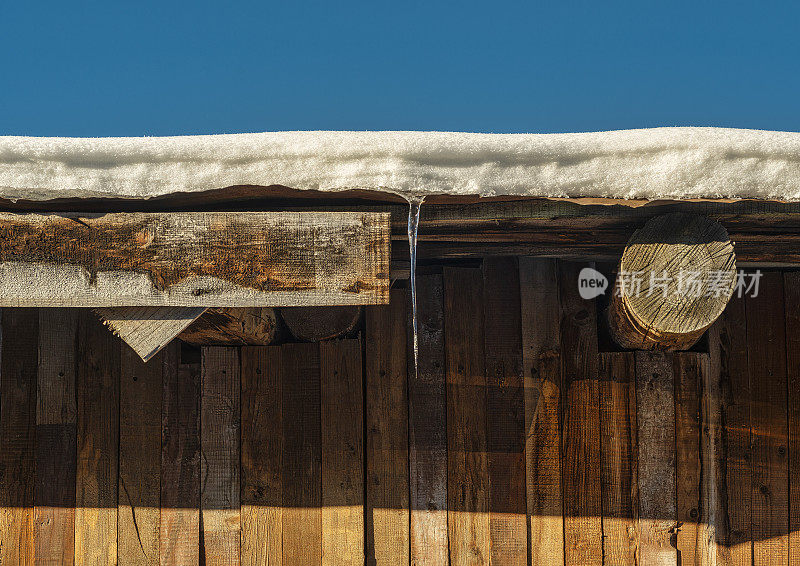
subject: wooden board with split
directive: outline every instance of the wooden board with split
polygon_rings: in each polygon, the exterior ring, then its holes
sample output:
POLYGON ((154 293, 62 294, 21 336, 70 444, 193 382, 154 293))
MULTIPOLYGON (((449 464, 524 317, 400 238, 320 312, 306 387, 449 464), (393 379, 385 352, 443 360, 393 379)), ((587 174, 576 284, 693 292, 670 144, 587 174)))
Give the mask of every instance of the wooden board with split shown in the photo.
POLYGON ((190 306, 194 307, 377 304, 388 303, 390 246, 389 217, 386 213, 337 212, 193 213, 57 214, 0 214, 0 306, 59 306, 82 307, 124 306, 190 306))

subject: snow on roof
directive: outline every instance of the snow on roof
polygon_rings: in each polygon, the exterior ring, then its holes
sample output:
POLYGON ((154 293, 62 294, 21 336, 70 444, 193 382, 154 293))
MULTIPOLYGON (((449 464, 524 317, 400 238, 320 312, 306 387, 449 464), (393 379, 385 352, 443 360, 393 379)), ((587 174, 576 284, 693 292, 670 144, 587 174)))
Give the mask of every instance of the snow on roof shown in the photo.
POLYGON ((402 194, 521 195, 544 197, 599 197, 633 199, 702 198, 747 198, 800 200, 800 133, 729 129, 680 127, 574 134, 486 134, 430 132, 298 132, 147 138, 60 138, 0 137, 0 198, 37 200, 98 197, 146 198, 177 192, 204 191, 238 185, 279 186, 330 191, 357 189, 389 191, 402 194))

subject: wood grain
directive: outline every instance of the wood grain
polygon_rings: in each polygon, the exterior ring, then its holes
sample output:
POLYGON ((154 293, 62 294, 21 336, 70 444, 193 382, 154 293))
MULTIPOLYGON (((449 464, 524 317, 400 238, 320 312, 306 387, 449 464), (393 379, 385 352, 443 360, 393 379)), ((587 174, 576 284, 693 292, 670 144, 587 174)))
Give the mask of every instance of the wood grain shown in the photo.
POLYGON ((603 517, 602 521, 604 565, 637 566, 638 540, 636 527, 638 515, 637 443, 635 362, 633 353, 602 353, 600 357, 600 413, 602 448, 602 468, 601 472, 603 517))
POLYGON ((254 566, 265 564, 276 566, 282 564, 282 455, 283 451, 282 366, 281 347, 242 347, 241 475, 241 512, 242 524, 241 559, 243 565, 254 566))
POLYGON ((299 564, 318 566, 322 560, 321 471, 321 422, 320 361, 318 344, 287 344, 282 347, 282 413, 287 416, 283 421, 282 498, 283 565, 299 564))
POLYGON ((608 311, 609 326, 615 341, 624 348, 635 349, 683 350, 690 348, 720 315, 731 296, 737 281, 733 246, 724 227, 717 222, 703 216, 680 211, 653 218, 633 234, 627 244, 619 264, 618 274, 608 311))
POLYGON ((487 450, 487 383, 484 361, 484 335, 483 278, 480 269, 448 267, 444 269, 446 378, 447 383, 448 477, 448 518, 451 564, 455 566, 470 564, 484 564, 490 561, 489 503, 489 484, 487 450))
POLYGON ((747 357, 747 332, 745 310, 745 300, 734 295, 722 317, 709 331, 710 370, 705 380, 704 411, 704 430, 702 452, 704 468, 708 470, 704 484, 704 496, 708 509, 708 523, 711 527, 711 543, 716 562, 721 566, 752 565, 752 483, 751 410, 750 403, 752 388, 747 357))
POLYGON ((268 307, 253 307, 237 308, 211 308, 186 328, 179 336, 182 341, 197 345, 227 345, 231 346, 262 345, 270 345, 276 337, 278 327, 275 309, 268 307))
POLYGON ((673 355, 675 390, 674 394, 677 498, 676 504, 678 527, 676 543, 680 564, 687 566, 706 564, 712 556, 707 547, 707 533, 705 527, 708 520, 701 487, 703 483, 703 456, 700 432, 701 418, 702 373, 708 365, 708 356, 689 352, 678 352, 673 355))
POLYGON ((179 342, 173 342, 163 351, 163 375, 161 447, 160 561, 162 566, 199 566, 200 536, 200 412, 201 390, 201 363, 181 364, 179 342))
POLYGON ((77 403, 77 447, 75 537, 75 563, 80 566, 117 565, 117 519, 119 452, 119 392, 121 343, 88 311, 82 311, 79 320, 76 391, 77 403))
POLYGON ((297 340, 314 342, 346 336, 354 330, 361 318, 362 310, 360 306, 345 306, 305 307, 304 306, 280 308, 281 317, 289 331, 297 340))
POLYGON ((675 404, 675 385, 672 356, 661 352, 641 352, 636 352, 636 395, 637 417, 639 518, 637 524, 639 539, 639 558, 643 564, 678 566, 678 554, 672 542, 673 535, 677 532, 676 487, 675 404))
POLYGON ((378 566, 388 564, 409 564, 409 524, 408 425, 406 317, 405 309, 407 302, 405 290, 392 290, 390 305, 366 309, 365 381, 366 415, 366 473, 365 548, 367 563, 378 566))
POLYGON ((561 406, 562 376, 560 343, 561 323, 557 264, 555 260, 531 258, 520 258, 521 321, 523 346, 525 425, 526 443, 526 498, 529 529, 530 563, 551 566, 562 566, 564 562, 564 534, 561 455, 561 406))
MULTIPOLYGON (((645 207, 629 201, 585 199, 535 199, 481 200, 472 203, 434 202, 427 200, 422 210, 419 231, 419 259, 456 258, 517 255, 560 258, 584 261, 618 261, 631 234, 653 217, 674 212, 686 212, 703 215, 721 223, 735 245, 738 262, 777 262, 790 264, 800 262, 800 232, 797 221, 798 204, 769 201, 648 202, 645 207)), ((395 259, 407 258, 406 241, 407 205, 392 209, 392 234, 395 259)), ((386 210, 387 206, 373 209, 386 210)))
POLYGON ((119 496, 117 520, 118 554, 119 560, 125 564, 154 566, 160 564, 160 546, 161 412, 163 364, 163 357, 159 355, 152 359, 151 363, 145 363, 130 348, 123 348, 121 355, 119 431, 119 496))
POLYGON ((765 272, 761 279, 758 295, 745 297, 748 342, 747 357, 753 387, 751 391, 752 445, 752 527, 754 564, 784 564, 788 561, 789 487, 788 464, 788 439, 786 401, 787 381, 783 275, 777 272, 765 272))
POLYGON ((341 304, 380 304, 388 301, 389 277, 389 237, 388 214, 356 213, 244 213, 206 212, 202 213, 131 213, 88 215, 66 214, 24 214, 0 213, 0 305, 7 306, 222 306, 273 306, 341 304))
POLYGON ((410 559, 413 566, 448 566, 447 491, 447 441, 444 342, 443 285, 441 274, 418 274, 417 281, 418 358, 417 372, 413 366, 413 340, 412 309, 408 306, 408 369, 410 505, 410 559))
POLYGON ((788 411, 787 427, 788 431, 789 481, 789 525, 788 532, 789 560, 790 564, 800 561, 800 272, 785 272, 784 277, 785 311, 786 323, 787 385, 788 397, 787 401, 788 411))
POLYGON ((44 566, 69 565, 74 563, 75 538, 75 469, 77 457, 76 449, 76 349, 78 313, 75 309, 39 309, 38 388, 36 418, 36 467, 35 522, 36 564, 44 566))
POLYGON ((34 505, 35 490, 36 448, 38 327, 39 317, 37 309, 3 309, 1 314, 3 330, 0 357, 0 471, 0 564, 33 565, 35 560, 34 505))
POLYGON ((137 307, 102 307, 93 310, 110 330, 127 344, 145 361, 149 360, 165 347, 189 325, 207 310, 203 307, 156 307, 141 306, 137 307))
POLYGON ((489 511, 490 563, 498 565, 524 565, 528 563, 527 548, 525 440, 523 385, 520 286, 518 261, 514 258, 486 258, 483 263, 485 371, 487 378, 487 448, 489 487, 489 511))
POLYGON ((238 349, 225 347, 203 347, 202 351, 201 452, 201 559, 206 564, 238 565, 240 561, 240 397, 240 366, 238 349))
POLYGON ((584 265, 562 262, 559 268, 559 295, 561 306, 561 335, 563 386, 563 415, 562 419, 565 559, 566 564, 579 563, 587 566, 602 563, 602 524, 600 470, 601 447, 600 442, 598 362, 596 311, 595 302, 582 299, 578 293, 578 272, 584 265))
POLYGON ((361 341, 357 339, 336 341, 329 341, 320 343, 322 444, 322 564, 326 566, 355 566, 364 563, 364 449, 363 434, 364 428, 361 341))

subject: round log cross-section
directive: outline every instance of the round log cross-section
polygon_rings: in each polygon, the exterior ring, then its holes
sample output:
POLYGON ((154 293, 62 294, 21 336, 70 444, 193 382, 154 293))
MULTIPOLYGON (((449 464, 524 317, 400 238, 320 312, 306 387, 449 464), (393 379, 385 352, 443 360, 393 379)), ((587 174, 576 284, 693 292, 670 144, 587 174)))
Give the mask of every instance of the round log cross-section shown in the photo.
POLYGON ((361 315, 361 306, 326 306, 324 307, 288 307, 280 309, 281 317, 292 335, 298 340, 312 342, 332 339, 346 335, 354 329, 358 323, 361 315))
POLYGON ((692 346, 721 314, 733 293, 737 278, 733 246, 724 227, 717 222, 699 215, 684 213, 671 213, 651 219, 629 239, 621 259, 608 312, 608 318, 612 336, 621 347, 633 349, 685 350, 692 346))
POLYGON ((269 345, 275 340, 277 329, 277 317, 274 309, 267 307, 248 307, 234 308, 223 307, 209 309, 182 332, 179 337, 182 341, 195 345, 225 345, 230 346, 253 345, 269 345))

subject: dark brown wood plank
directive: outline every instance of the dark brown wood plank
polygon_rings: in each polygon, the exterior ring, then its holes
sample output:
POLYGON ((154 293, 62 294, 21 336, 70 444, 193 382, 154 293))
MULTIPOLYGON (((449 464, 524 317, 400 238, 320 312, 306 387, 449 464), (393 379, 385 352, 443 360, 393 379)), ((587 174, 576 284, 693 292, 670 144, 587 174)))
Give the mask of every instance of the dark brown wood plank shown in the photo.
POLYGON ((117 524, 118 560, 124 564, 155 565, 160 564, 160 501, 161 411, 163 359, 160 355, 155 356, 150 363, 144 363, 135 352, 124 346, 121 354, 119 448, 119 488, 117 524))
POLYGON ((241 500, 242 534, 241 560, 243 565, 254 566, 266 564, 279 566, 282 562, 282 453, 283 449, 282 380, 281 347, 245 347, 241 349, 242 366, 241 467, 241 500))
POLYGON ((212 564, 239 565, 240 561, 240 421, 241 416, 240 401, 241 374, 238 348, 224 347, 203 347, 202 353, 201 436, 201 563, 212 564))
POLYGON ((4 265, 0 288, 0 304, 7 306, 64 306, 87 307, 112 306, 274 306, 342 304, 384 304, 389 296, 389 219, 387 214, 360 212, 173 212, 87 215, 52 215, 0 213, 0 260, 4 265))
POLYGON ((39 338, 38 387, 36 421, 36 466, 35 523, 36 565, 72 565, 74 561, 75 539, 75 469, 77 457, 76 438, 76 347, 78 312, 74 309, 39 309, 39 338))
POLYGON ((676 504, 678 527, 676 542, 680 564, 685 566, 707 564, 712 555, 707 542, 708 532, 705 526, 708 520, 702 493, 703 474, 701 438, 700 434, 701 420, 701 403, 703 372, 708 366, 708 355, 678 351, 673 357, 675 388, 674 398, 675 404, 675 425, 677 500, 676 504))
POLYGON ((300 564, 316 566, 321 565, 322 555, 321 488, 321 409, 319 344, 287 344, 282 347, 282 410, 286 417, 283 422, 282 492, 283 508, 282 519, 283 565, 300 564))
POLYGON ((322 438, 322 565, 327 566, 354 566, 364 564, 364 445, 363 380, 361 339, 320 342, 322 438))
POLYGON ((677 528, 676 493, 675 399, 675 385, 672 355, 661 352, 638 351, 636 355, 636 390, 637 424, 639 517, 637 523, 637 530, 639 537, 639 558, 643 564, 678 566, 678 554, 671 540, 677 528))
POLYGON ((563 384, 563 464, 565 564, 599 565, 602 561, 602 546, 600 460, 601 451, 600 442, 598 362, 595 302, 582 299, 578 293, 578 272, 586 265, 561 262, 559 270, 559 294, 561 306, 561 337, 563 384))
POLYGON ((180 343, 175 341, 164 349, 163 370, 161 454, 160 562, 162 566, 199 566, 200 534, 200 425, 201 365, 197 363, 180 364, 180 343))
POLYGON ((489 484, 489 511, 490 563, 500 565, 524 565, 528 563, 527 548, 525 443, 522 362, 521 312, 519 268, 517 258, 486 258, 483 263, 485 372, 487 377, 487 449, 489 484))
POLYGON ((789 493, 789 564, 800 562, 800 272, 785 272, 784 277, 785 311, 786 323, 786 341, 788 390, 788 419, 789 493))
POLYGON ((605 353, 600 355, 599 377, 600 381, 600 413, 602 448, 602 468, 601 472, 603 516, 602 520, 604 565, 637 566, 638 538, 636 534, 636 521, 638 514, 637 446, 635 361, 633 353, 605 353))
POLYGON ((77 450, 75 534, 75 564, 79 565, 117 564, 117 523, 119 448, 119 385, 121 361, 121 343, 88 311, 82 311, 79 320, 76 390, 77 398, 77 450))
POLYGON ((365 394, 366 400, 366 474, 365 551, 368 564, 409 564, 409 523, 408 426, 406 316, 406 290, 392 290, 389 306, 367 308, 365 316, 366 358, 365 394))
POLYGON ((561 323, 558 283, 558 268, 555 260, 524 257, 520 259, 521 317, 523 349, 527 492, 526 497, 529 528, 529 542, 531 564, 562 566, 564 562, 564 535, 561 456, 561 349, 560 345, 561 323))
POLYGON ((484 361, 484 333, 483 278, 480 269, 466 268, 444 268, 446 370, 447 384, 448 474, 448 517, 451 565, 488 563, 490 555, 489 515, 489 486, 486 427, 487 419, 487 384, 484 361))
MULTIPOLYGON (((409 393, 409 466, 410 488, 410 555, 411 563, 415 565, 448 566, 447 497, 447 437, 445 381, 444 341, 443 286, 441 274, 422 274, 417 276, 418 362, 416 373, 413 366, 413 336, 409 335, 408 389, 409 393)), ((413 332, 411 308, 407 308, 409 333, 413 332)))
POLYGON ((748 347, 747 352, 750 374, 753 386, 751 392, 752 438, 752 527, 754 564, 785 564, 788 558, 789 494, 788 459, 786 348, 783 275, 778 272, 764 272, 757 296, 745 296, 748 347))
POLYGON ((0 354, 0 471, 0 507, 0 564, 34 564, 35 555, 34 510, 36 455, 37 374, 38 356, 38 309, 2 309, 2 350, 0 354))
POLYGON ((746 566, 752 564, 751 487, 751 425, 750 408, 751 386, 747 355, 747 332, 745 312, 745 300, 734 295, 722 317, 709 331, 710 371, 704 380, 702 453, 704 469, 708 470, 704 483, 704 500, 707 506, 708 523, 713 531, 711 538, 718 565, 725 566, 746 566))
MULTIPOLYGON (((737 262, 781 262, 796 263, 800 258, 800 232, 797 221, 798 207, 796 203, 742 201, 730 203, 717 201, 648 203, 644 206, 630 206, 630 202, 609 200, 599 202, 595 199, 552 200, 535 198, 492 202, 485 199, 472 204, 426 202, 421 214, 419 234, 419 258, 476 257, 507 255, 526 255, 588 261, 618 261, 628 238, 649 219, 662 214, 679 211, 703 215, 720 222, 727 230, 736 247, 737 262)), ((406 237, 407 211, 402 207, 392 215, 392 235, 395 258, 402 259, 407 252, 402 245, 406 237)))

